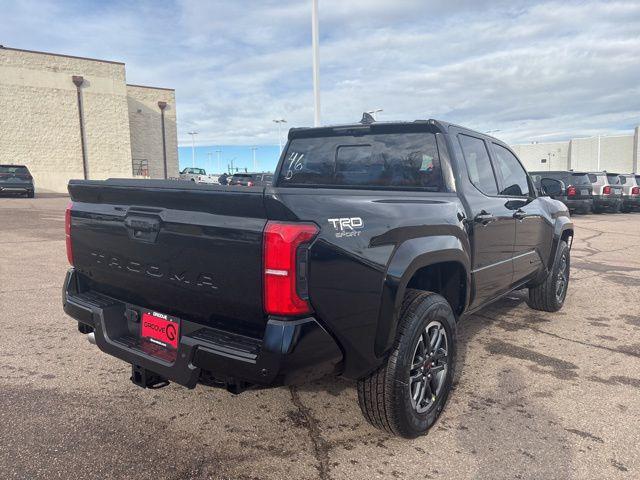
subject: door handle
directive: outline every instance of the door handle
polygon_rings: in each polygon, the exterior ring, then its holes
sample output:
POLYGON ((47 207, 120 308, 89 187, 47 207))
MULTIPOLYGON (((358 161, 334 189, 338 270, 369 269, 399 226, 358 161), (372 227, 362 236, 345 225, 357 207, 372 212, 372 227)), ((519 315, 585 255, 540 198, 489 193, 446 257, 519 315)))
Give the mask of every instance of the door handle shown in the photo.
POLYGON ((519 209, 513 214, 513 218, 518 220, 522 220, 528 216, 526 212, 520 209, 519 209))
POLYGON ((474 217, 474 221, 477 223, 481 223, 482 225, 486 225, 491 222, 495 220, 495 217, 491 214, 487 212, 483 210, 474 217))

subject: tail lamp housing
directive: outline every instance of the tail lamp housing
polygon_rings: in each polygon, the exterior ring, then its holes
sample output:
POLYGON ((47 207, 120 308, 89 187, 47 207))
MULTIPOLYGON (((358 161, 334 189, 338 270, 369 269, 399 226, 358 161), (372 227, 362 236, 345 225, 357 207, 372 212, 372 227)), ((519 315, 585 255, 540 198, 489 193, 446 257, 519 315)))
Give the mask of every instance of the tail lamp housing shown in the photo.
POLYGON ((269 221, 265 227, 263 237, 263 260, 264 266, 263 299, 264 309, 267 314, 282 316, 297 316, 310 313, 311 309, 306 293, 307 287, 307 259, 308 247, 319 232, 318 226, 311 223, 296 223, 269 221))
POLYGON ((74 265, 72 244, 71 237, 71 213, 73 206, 73 202, 70 202, 67 207, 65 213, 65 228, 66 250, 67 258, 69 262, 72 266, 74 265))
POLYGON ((604 186, 603 189, 603 193, 604 195, 608 195, 611 194, 611 187, 609 186, 604 186))
POLYGON ((636 186, 634 187, 632 187, 631 194, 634 195, 639 195, 640 193, 640 187, 636 186))
POLYGON ((577 190, 575 186, 569 186, 567 189, 567 196, 574 196, 577 194, 577 190))

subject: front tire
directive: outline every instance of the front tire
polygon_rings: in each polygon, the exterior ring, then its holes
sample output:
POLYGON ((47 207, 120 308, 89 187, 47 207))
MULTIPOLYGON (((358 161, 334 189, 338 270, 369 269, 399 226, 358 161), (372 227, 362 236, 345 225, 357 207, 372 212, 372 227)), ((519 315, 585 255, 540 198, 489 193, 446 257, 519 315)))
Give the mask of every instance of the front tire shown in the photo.
POLYGON ((529 298, 527 302, 530 308, 542 311, 555 312, 561 309, 564 303, 566 297, 570 275, 570 251, 566 241, 560 240, 553 265, 544 281, 538 286, 529 288, 529 298))
POLYGON ((396 340, 386 362, 370 375, 358 381, 358 400, 364 416, 372 425, 391 434, 411 439, 425 434, 436 421, 445 406, 453 382, 456 353, 456 320, 450 305, 445 298, 435 293, 409 289, 401 308, 396 340))

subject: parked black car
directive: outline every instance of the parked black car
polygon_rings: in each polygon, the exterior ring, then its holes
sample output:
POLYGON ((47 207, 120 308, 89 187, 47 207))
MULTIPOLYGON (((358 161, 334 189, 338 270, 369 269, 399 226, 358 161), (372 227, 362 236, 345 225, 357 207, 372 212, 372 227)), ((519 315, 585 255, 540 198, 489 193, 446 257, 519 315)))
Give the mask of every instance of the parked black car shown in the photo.
POLYGON ((534 183, 538 189, 549 186, 549 181, 544 179, 553 179, 561 182, 561 188, 558 193, 550 195, 553 198, 560 201, 566 205, 571 212, 589 213, 593 207, 593 187, 586 172, 566 171, 534 171, 529 172, 534 183))
POLYGON ((251 186, 262 186, 271 185, 274 177, 272 173, 235 173, 231 178, 228 185, 251 186))
POLYGON ((14 165, 0 164, 0 194, 23 195, 30 198, 34 198, 35 190, 33 178, 26 166, 22 165, 14 165))
POLYGON ((555 312, 563 306, 569 280, 573 226, 564 204, 538 195, 529 176, 510 147, 495 138, 448 123, 430 120, 292 129, 272 186, 242 189, 159 180, 70 181, 71 204, 66 213, 67 255, 71 265, 62 288, 64 310, 102 351, 132 364, 132 382, 142 387, 161 387, 172 381, 193 388, 197 383, 224 387, 235 393, 252 386, 273 386, 306 382, 329 374, 357 380, 358 399, 365 418, 376 427, 410 438, 427 432, 443 410, 453 382, 456 357, 458 320, 516 289, 528 288, 528 305, 534 309, 555 312))

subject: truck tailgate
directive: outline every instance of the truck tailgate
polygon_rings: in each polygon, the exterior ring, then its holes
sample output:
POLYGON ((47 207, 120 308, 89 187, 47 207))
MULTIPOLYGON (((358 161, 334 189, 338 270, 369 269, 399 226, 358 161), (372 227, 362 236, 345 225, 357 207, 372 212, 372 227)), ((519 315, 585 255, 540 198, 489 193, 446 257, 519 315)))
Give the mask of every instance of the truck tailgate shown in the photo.
POLYGON ((223 326, 231 321, 237 332, 239 328, 249 335, 263 331, 266 321, 262 305, 262 237, 266 219, 263 190, 255 189, 200 185, 183 182, 156 180, 110 180, 106 181, 70 181, 69 190, 74 205, 71 215, 71 235, 75 269, 85 277, 95 291, 160 312, 214 326, 223 326))

